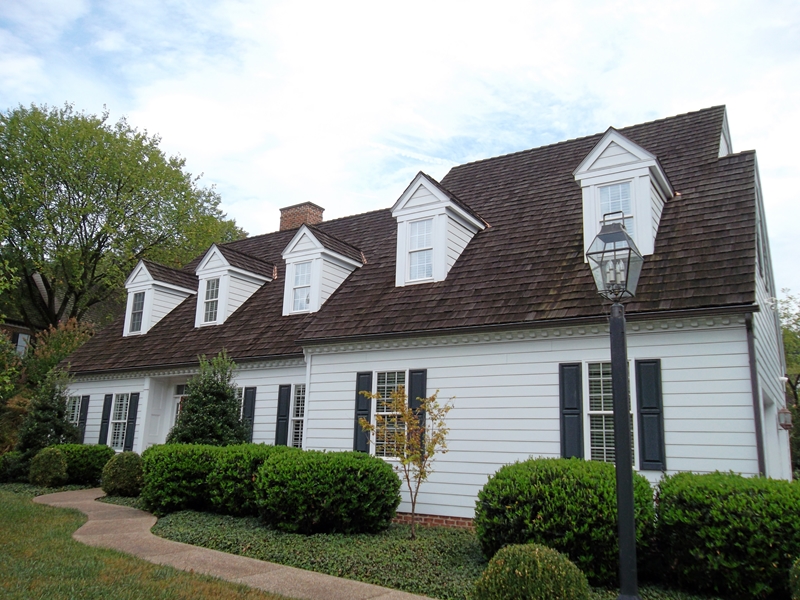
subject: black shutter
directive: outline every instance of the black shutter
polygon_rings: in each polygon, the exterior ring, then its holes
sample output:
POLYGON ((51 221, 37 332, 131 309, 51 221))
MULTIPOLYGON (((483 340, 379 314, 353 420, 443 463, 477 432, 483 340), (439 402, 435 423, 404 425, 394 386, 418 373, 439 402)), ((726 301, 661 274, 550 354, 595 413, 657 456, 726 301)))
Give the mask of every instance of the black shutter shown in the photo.
POLYGON ((418 410, 421 403, 419 399, 427 399, 427 371, 423 369, 421 370, 409 370, 408 398, 409 407, 416 411, 421 424, 424 425, 425 419, 425 412, 418 410))
POLYGON ((561 457, 566 458, 576 457, 584 458, 583 429, 582 389, 582 363, 577 363, 559 365, 560 418, 561 424, 561 457))
POLYGON ((88 407, 90 398, 89 394, 81 397, 80 403, 79 416, 78 427, 80 434, 80 442, 84 443, 85 430, 87 419, 88 411, 88 407))
POLYGON ((290 411, 291 389, 291 385, 280 385, 279 390, 277 412, 276 432, 275 445, 281 445, 286 446, 288 441, 289 417, 290 411))
POLYGON ((132 451, 133 449, 134 438, 136 422, 138 410, 139 393, 132 393, 129 398, 129 402, 126 428, 123 447, 123 451, 132 451))
POLYGON ((640 470, 666 470, 666 459, 664 438, 663 407, 661 384, 660 360, 643 360, 635 362, 639 431, 640 470))
POLYGON ((108 432, 113 398, 113 394, 105 394, 104 400, 98 444, 107 445, 108 432))
POLYGON ((363 372, 357 374, 357 379, 355 403, 354 447, 354 451, 369 452, 369 438, 367 433, 363 431, 359 423, 359 418, 363 418, 369 421, 371 409, 371 399, 360 392, 364 391, 370 393, 372 392, 372 372, 363 372))
POLYGON ((242 419, 247 429, 249 437, 249 441, 252 443, 253 438, 254 420, 254 414, 257 387, 245 387, 243 395, 243 400, 242 419))

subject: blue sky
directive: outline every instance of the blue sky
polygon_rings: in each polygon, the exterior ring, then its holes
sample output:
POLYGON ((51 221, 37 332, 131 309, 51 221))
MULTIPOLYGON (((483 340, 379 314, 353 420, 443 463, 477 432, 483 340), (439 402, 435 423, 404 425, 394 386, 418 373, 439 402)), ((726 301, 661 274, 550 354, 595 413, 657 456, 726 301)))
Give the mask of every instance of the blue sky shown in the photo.
POLYGON ((778 287, 800 292, 800 272, 797 268, 800 179, 797 145, 800 138, 800 2, 675 1, 658 3, 502 1, 310 2, 147 0, 25 0, 0 3, 0 111, 21 104, 72 104, 94 114, 107 106, 113 120, 125 115, 134 126, 161 135, 164 151, 186 157, 188 168, 221 193, 224 210, 252 235, 277 229, 280 207, 310 200, 326 208, 326 219, 390 206, 420 169, 440 179, 453 165, 725 103, 735 151, 757 149, 778 287))

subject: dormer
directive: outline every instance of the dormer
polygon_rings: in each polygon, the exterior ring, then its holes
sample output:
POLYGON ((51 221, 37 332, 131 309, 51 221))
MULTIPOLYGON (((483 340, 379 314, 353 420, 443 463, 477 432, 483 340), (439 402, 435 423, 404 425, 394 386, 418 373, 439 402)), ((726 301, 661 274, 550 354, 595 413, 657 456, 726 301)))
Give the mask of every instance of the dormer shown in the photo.
POLYGON ((195 323, 196 327, 222 324, 234 312, 264 284, 275 279, 275 266, 268 262, 226 246, 212 245, 196 268, 199 281, 195 323))
POLYGON ((392 215, 397 222, 396 287, 442 281, 474 235, 488 226, 480 217, 432 178, 420 171, 391 209, 392 215))
POLYGON ((128 295, 123 334, 124 336, 143 335, 189 296, 197 293, 197 278, 192 274, 147 261, 141 260, 134 269, 125 283, 128 295))
POLYGON ((674 195, 673 189, 656 157, 611 127, 573 173, 582 188, 583 204, 584 259, 589 246, 599 231, 604 214, 622 211, 625 215, 624 224, 628 233, 634 240, 642 255, 651 255, 654 251, 654 244, 664 204, 674 195))
POLYGON ((355 269, 363 266, 366 261, 362 251, 312 226, 304 224, 298 230, 281 255, 286 262, 286 272, 283 307, 283 315, 310 313, 316 312, 330 296, 355 269))

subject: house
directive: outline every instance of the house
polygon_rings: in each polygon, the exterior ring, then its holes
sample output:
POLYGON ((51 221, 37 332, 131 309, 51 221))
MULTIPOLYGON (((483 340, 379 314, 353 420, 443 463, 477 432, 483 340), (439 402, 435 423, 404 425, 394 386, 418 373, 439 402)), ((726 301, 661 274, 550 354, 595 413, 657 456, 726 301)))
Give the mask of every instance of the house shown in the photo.
POLYGON ((127 313, 72 355, 71 415, 84 430, 84 441, 139 451, 164 441, 176 415, 187 378, 197 371, 198 357, 226 349, 239 366, 235 376, 254 441, 336 451, 353 450, 385 454, 361 433, 357 419, 385 409, 359 394, 362 389, 386 395, 402 384, 413 398, 434 393, 455 401, 448 418, 450 452, 436 459, 436 472, 419 494, 418 513, 461 520, 472 518, 477 492, 500 466, 532 456, 577 456, 593 460, 613 460, 609 362, 608 305, 598 295, 584 255, 605 214, 623 210, 626 228, 645 257, 636 296, 626 304, 635 468, 653 481, 673 471, 729 471, 791 479, 788 433, 778 425, 778 411, 784 407, 782 350, 777 316, 770 303, 775 293, 755 151, 733 153, 724 106, 712 108, 455 167, 439 182, 420 172, 390 208, 324 222, 322 207, 309 202, 283 209, 280 231, 214 247, 180 271, 143 261, 129 275, 127 313))

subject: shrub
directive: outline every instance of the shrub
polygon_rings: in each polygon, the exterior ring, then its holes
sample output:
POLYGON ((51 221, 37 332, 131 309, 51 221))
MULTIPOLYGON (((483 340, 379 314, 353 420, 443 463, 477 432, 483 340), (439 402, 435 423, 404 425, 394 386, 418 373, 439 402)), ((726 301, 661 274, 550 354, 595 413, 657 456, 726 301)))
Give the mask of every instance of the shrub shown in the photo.
POLYGON ((97 483, 100 479, 105 465, 115 454, 113 449, 104 445, 64 444, 57 447, 63 453, 67 463, 68 484, 86 484, 91 485, 97 483))
MULTIPOLYGON (((483 552, 489 558, 505 545, 533 542, 549 546, 567 555, 586 575, 591 585, 610 585, 617 581, 618 569, 617 513, 615 467, 608 463, 576 459, 532 459, 503 467, 491 476, 478 495, 474 524, 483 552)), ((634 474, 634 509, 640 558, 653 534, 654 512, 652 488, 643 476, 634 474)))
POLYGON ((505 600, 511 598, 518 598, 528 600, 589 600, 590 589, 585 575, 564 555, 548 547, 536 544, 509 545, 498 551, 492 559, 477 582, 472 596, 474 600, 505 600))
POLYGON ((257 501, 262 521, 281 530, 308 534, 320 532, 339 532, 344 533, 375 532, 388 527, 400 501, 400 480, 389 464, 381 459, 364 453, 354 452, 332 452, 305 451, 276 453, 264 462, 257 475, 255 484, 257 501))
POLYGON ((171 512, 188 509, 203 510, 209 506, 207 478, 213 467, 219 448, 214 446, 185 444, 168 444, 149 447, 142 455, 143 484, 141 494, 144 506, 159 517, 171 512))
POLYGON ((108 495, 117 496, 127 496, 131 497, 140 495, 143 482, 142 467, 143 459, 136 452, 122 452, 111 457, 105 465, 102 471, 102 488, 108 495))
POLYGON ((703 475, 681 473, 663 478, 658 495, 658 512, 657 545, 663 557, 664 577, 682 587, 711 592, 730 598, 763 598, 773 595, 786 596, 788 591, 788 574, 794 557, 800 556, 800 487, 797 483, 761 478, 747 478, 731 473, 715 473, 703 475))
POLYGON ((91 338, 94 332, 94 327, 91 323, 84 321, 79 322, 74 317, 60 323, 57 328, 52 326, 36 335, 33 346, 25 355, 23 361, 27 378, 30 384, 37 386, 46 380, 48 374, 60 362, 91 338))
POLYGON ((216 454, 216 459, 207 481, 210 504, 216 511, 236 516, 256 516, 258 512, 255 493, 255 481, 257 472, 261 466, 272 454, 288 451, 300 452, 286 446, 270 446, 262 444, 243 444, 219 448, 216 454))
POLYGON ((67 482, 67 462, 62 452, 56 447, 49 447, 41 450, 31 461, 30 466, 29 479, 31 484, 47 487, 57 487, 63 485, 67 482))
POLYGON ((793 564, 790 570, 789 584, 792 600, 800 600, 800 559, 798 559, 793 564))
POLYGON ((9 483, 26 482, 28 475, 25 461, 23 460, 22 453, 17 451, 13 451, 0 455, 0 483, 9 483))

